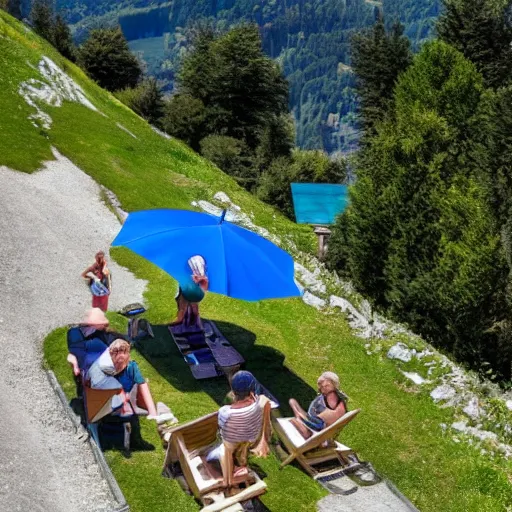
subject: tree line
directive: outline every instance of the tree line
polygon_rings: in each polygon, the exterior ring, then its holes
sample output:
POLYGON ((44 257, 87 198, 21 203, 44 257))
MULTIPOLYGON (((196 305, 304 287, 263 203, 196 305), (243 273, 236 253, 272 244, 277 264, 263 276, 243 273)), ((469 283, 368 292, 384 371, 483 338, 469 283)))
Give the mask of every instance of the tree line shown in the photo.
POLYGON ((372 29, 355 36, 352 56, 360 100, 359 116, 364 129, 360 149, 353 167, 358 180, 350 189, 351 205, 337 220, 329 246, 329 265, 350 278, 359 290, 371 298, 376 307, 404 322, 442 348, 486 375, 510 386, 512 355, 512 68, 512 27, 509 3, 497 3, 492 0, 444 0, 443 12, 437 23, 437 38, 424 44, 418 54, 413 57, 401 27, 397 24, 387 32, 383 20, 379 20, 372 29))

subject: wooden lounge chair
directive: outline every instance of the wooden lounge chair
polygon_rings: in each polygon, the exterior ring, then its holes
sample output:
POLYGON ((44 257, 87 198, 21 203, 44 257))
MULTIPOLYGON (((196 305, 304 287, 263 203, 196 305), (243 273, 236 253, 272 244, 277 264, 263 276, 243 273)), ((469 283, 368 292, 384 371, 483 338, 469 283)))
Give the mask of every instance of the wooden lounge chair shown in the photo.
POLYGON ((359 413, 360 408, 347 413, 327 428, 313 434, 310 438, 306 439, 302 436, 292 423, 292 418, 273 417, 273 426, 288 453, 288 457, 282 462, 280 469, 296 460, 308 474, 315 478, 320 478, 339 470, 360 465, 354 450, 335 440, 343 428, 359 413), (314 466, 323 464, 330 461, 339 463, 338 468, 325 471, 314 466))
MULTIPOLYGON (((266 492, 266 485, 253 470, 246 468, 233 468, 233 451, 225 445, 225 456, 221 463, 222 471, 206 460, 207 453, 217 442, 218 413, 216 412, 172 429, 167 449, 164 465, 164 472, 178 462, 188 485, 194 496, 204 505, 203 512, 230 511, 243 510, 235 505, 256 497, 266 492)), ((245 443, 244 449, 249 450, 249 443, 245 443)))

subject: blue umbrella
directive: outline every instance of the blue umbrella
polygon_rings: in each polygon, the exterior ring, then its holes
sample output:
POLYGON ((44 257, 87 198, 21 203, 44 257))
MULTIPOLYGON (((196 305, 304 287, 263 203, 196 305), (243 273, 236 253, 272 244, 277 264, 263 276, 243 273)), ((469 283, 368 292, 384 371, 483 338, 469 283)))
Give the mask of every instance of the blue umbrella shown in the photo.
POLYGON ((224 220, 225 210, 220 217, 204 213, 182 210, 159 209, 130 213, 120 232, 112 243, 112 246, 125 246, 158 266, 180 282, 190 279, 191 271, 187 263, 188 259, 199 254, 206 260, 210 291, 240 299, 252 301, 273 298, 300 296, 300 292, 294 280, 294 264, 291 256, 271 242, 253 232, 224 220))

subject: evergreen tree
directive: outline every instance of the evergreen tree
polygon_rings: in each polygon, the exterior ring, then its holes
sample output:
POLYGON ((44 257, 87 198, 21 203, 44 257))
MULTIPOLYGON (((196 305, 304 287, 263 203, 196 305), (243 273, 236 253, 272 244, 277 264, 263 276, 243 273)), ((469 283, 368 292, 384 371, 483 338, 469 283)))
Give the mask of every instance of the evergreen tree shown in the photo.
POLYGON ((31 11, 30 17, 33 28, 36 33, 51 43, 54 44, 54 12, 51 0, 34 0, 31 11))
POLYGON ((425 336, 476 367, 490 363, 502 377, 509 377, 511 350, 503 350, 504 337, 492 332, 496 325, 510 317, 510 309, 506 297, 508 270, 500 241, 500 233, 482 183, 482 171, 479 163, 491 155, 471 155, 477 150, 484 154, 489 150, 479 142, 479 124, 482 117, 492 115, 486 105, 482 78, 471 63, 453 48, 441 42, 426 43, 411 66, 399 79, 395 89, 392 115, 376 127, 376 135, 369 139, 355 167, 358 179, 351 191, 351 206, 339 220, 330 241, 338 260, 330 263, 339 266, 349 274, 358 288, 366 293, 398 319, 405 322, 425 336))
POLYGON ((88 38, 79 50, 79 61, 82 67, 86 70, 90 77, 97 81, 99 85, 108 90, 113 91, 136 86, 142 74, 140 65, 137 59, 131 52, 120 27, 114 28, 93 30, 88 38))
POLYGON ((487 86, 497 88, 510 83, 512 76, 512 29, 509 5, 503 2, 496 2, 492 0, 444 0, 444 9, 437 23, 437 30, 440 38, 458 50, 474 63, 483 76, 487 86))
POLYGON ((55 22, 53 33, 54 45, 55 47, 63 56, 72 61, 76 61, 76 49, 72 37, 71 32, 68 26, 59 13, 56 17, 55 22))
POLYGON ((410 65, 412 57, 409 40, 403 35, 403 27, 399 24, 394 24, 391 33, 387 34, 381 17, 375 24, 371 30, 364 31, 354 36, 352 40, 352 66, 357 78, 357 89, 360 99, 360 119, 365 137, 371 136, 375 131, 375 124, 383 119, 386 113, 391 107, 393 92, 398 76, 410 65))
POLYGON ((184 61, 179 77, 179 91, 202 101, 205 106, 205 128, 208 134, 217 133, 243 140, 250 150, 254 151, 258 144, 262 130, 272 116, 278 116, 287 112, 288 87, 286 81, 276 63, 263 54, 259 32, 255 25, 243 25, 234 28, 222 36, 217 36, 210 31, 202 31, 196 37, 193 51, 184 61))

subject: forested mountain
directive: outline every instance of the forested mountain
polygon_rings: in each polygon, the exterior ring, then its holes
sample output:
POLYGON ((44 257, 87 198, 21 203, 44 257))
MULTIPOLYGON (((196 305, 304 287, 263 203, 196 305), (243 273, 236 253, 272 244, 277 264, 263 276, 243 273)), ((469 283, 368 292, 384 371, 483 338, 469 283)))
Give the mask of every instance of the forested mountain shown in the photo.
POLYGON ((304 148, 323 148, 329 152, 348 151, 354 148, 357 141, 357 125, 355 117, 356 99, 354 88, 354 77, 350 67, 350 41, 353 33, 372 24, 382 8, 388 24, 399 17, 406 25, 406 34, 412 38, 414 48, 431 33, 432 22, 438 11, 438 0, 390 0, 384 3, 372 0, 177 0, 166 2, 135 0, 56 0, 57 9, 62 10, 73 29, 76 40, 81 40, 90 28, 102 24, 113 24, 119 21, 132 49, 144 60, 148 73, 157 77, 168 90, 172 90, 177 69, 188 44, 187 27, 196 20, 207 19, 221 30, 242 22, 256 22, 260 28, 265 52, 280 62, 290 83, 290 107, 296 119, 298 145, 304 148))

